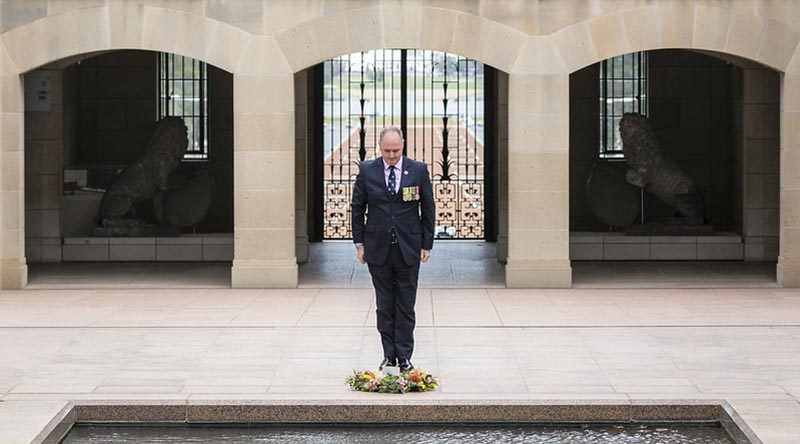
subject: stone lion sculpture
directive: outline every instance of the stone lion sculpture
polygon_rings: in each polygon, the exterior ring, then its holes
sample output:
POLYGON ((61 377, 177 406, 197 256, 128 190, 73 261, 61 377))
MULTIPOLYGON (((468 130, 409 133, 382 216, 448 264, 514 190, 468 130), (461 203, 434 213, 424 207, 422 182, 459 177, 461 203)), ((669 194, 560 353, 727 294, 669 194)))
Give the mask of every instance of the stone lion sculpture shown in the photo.
POLYGON ((97 236, 126 236, 179 235, 182 227, 190 226, 200 221, 208 210, 214 197, 214 180, 206 169, 197 167, 179 168, 182 159, 188 147, 187 127, 181 117, 166 117, 156 123, 144 150, 134 162, 124 168, 103 196, 95 220, 100 226, 96 227, 93 234, 97 236), (149 224, 133 215, 136 205, 150 198, 153 199, 155 214, 158 224, 149 224))
POLYGON ((648 119, 637 113, 626 113, 620 121, 619 126, 623 147, 623 152, 629 168, 626 172, 625 178, 627 182, 651 193, 675 209, 682 217, 675 220, 688 225, 699 225, 703 223, 704 215, 704 207, 702 195, 692 179, 684 172, 670 159, 666 157, 648 119))

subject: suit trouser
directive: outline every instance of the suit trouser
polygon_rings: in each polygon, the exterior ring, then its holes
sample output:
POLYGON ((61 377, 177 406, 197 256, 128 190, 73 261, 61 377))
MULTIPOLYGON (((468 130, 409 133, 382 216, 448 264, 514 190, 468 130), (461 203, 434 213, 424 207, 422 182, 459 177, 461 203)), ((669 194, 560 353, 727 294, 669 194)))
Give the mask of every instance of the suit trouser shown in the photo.
POLYGON ((413 352, 414 341, 413 334, 415 323, 415 313, 414 309, 420 264, 419 261, 410 266, 405 263, 398 245, 394 244, 390 246, 389 256, 383 265, 368 264, 374 287, 376 291, 376 300, 377 328, 381 336, 384 356, 410 359, 413 352))

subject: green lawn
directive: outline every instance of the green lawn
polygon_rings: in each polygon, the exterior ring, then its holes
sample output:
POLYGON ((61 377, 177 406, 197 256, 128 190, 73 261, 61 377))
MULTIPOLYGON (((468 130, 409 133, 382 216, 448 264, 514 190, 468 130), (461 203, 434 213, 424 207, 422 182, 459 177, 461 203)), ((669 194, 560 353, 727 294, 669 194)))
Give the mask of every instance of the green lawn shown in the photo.
MULTIPOLYGON (((421 125, 424 124, 429 126, 431 122, 430 118, 425 119, 420 117, 408 117, 408 125, 421 125)), ((338 125, 342 122, 348 120, 341 117, 325 116, 323 120, 324 123, 330 125, 338 125)), ((470 116, 473 120, 479 123, 484 123, 484 118, 483 114, 478 116, 470 116)), ((351 120, 354 127, 358 125, 358 118, 354 116, 351 120)), ((368 117, 366 123, 367 126, 371 125, 371 118, 368 117)), ((397 119, 397 123, 399 126, 399 119, 397 119)), ((439 119, 437 118, 437 124, 439 119)))
MULTIPOLYGON (((400 98, 400 82, 399 75, 395 75, 393 82, 389 79, 384 82, 376 82, 365 81, 365 98, 372 99, 376 97, 389 97, 393 94, 400 98)), ((408 86, 414 89, 418 98, 423 97, 430 98, 432 90, 434 99, 443 99, 443 82, 432 83, 429 76, 421 77, 408 77, 408 86)), ((352 78, 349 86, 341 76, 335 76, 332 82, 324 86, 326 97, 344 95, 356 97, 360 94, 360 78, 352 78)), ((475 95, 482 96, 484 89, 484 85, 482 77, 476 80, 472 78, 466 79, 462 78, 456 89, 456 78, 448 78, 448 97, 455 97, 457 89, 460 94, 475 95)))

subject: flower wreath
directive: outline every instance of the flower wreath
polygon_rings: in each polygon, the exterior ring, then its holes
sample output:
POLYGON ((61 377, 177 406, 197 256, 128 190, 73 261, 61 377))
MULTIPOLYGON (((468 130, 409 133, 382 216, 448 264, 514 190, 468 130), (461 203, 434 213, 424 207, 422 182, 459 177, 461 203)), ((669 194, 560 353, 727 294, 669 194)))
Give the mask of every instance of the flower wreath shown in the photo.
POLYGON ((367 370, 363 371, 355 370, 347 379, 347 383, 352 390, 357 391, 387 393, 425 392, 435 390, 438 386, 438 381, 430 374, 425 372, 421 369, 414 369, 395 375, 377 371, 367 370))

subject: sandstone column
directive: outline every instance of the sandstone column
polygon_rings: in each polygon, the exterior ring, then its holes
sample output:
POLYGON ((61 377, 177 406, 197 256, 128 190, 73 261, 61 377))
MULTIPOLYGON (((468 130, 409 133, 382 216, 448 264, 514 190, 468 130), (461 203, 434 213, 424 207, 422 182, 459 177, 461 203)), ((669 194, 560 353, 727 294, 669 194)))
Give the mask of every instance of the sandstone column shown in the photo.
POLYGON ((777 267, 777 283, 783 287, 800 287, 800 75, 787 75, 782 75, 781 86, 781 129, 780 152, 780 224, 779 257, 777 267))
POLYGON ((513 288, 548 287, 562 288, 571 286, 571 270, 569 258, 568 182, 569 98, 569 76, 565 73, 550 74, 511 74, 509 80, 509 158, 508 259, 506 267, 506 285, 513 288))
POLYGON ((307 117, 309 90, 308 92, 309 70, 304 70, 294 75, 295 87, 294 93, 295 109, 295 192, 296 217, 295 224, 295 243, 297 262, 302 263, 307 262, 309 257, 308 216, 308 187, 309 153, 308 126, 307 117))
POLYGON ((232 271, 232 287, 237 288, 293 288, 297 286, 298 274, 295 253, 295 187, 294 92, 293 75, 289 72, 285 74, 234 74, 234 130, 235 134, 234 159, 234 256, 232 271))
POLYGON ((27 283, 27 267, 25 257, 24 201, 24 112, 22 79, 6 55, 5 49, 0 49, 2 56, 0 60, 0 129, 0 204, 0 224, 2 236, 2 244, 0 248, 0 286, 5 289, 15 289, 24 287, 27 283))
POLYGON ((498 151, 497 162, 498 188, 497 192, 498 218, 498 233, 496 245, 497 260, 502 263, 506 263, 508 256, 508 203, 509 199, 508 186, 509 157, 508 148, 509 139, 508 124, 509 117, 508 108, 508 88, 509 78, 505 72, 498 72, 498 95, 497 99, 498 107, 497 131, 498 151))
POLYGON ((25 88, 28 92, 29 97, 41 88, 42 76, 47 75, 49 92, 47 107, 26 107, 25 112, 26 133, 25 138, 25 230, 26 244, 25 255, 27 263, 46 262, 60 262, 62 258, 61 214, 63 155, 65 134, 63 129, 64 107, 63 70, 54 68, 30 71, 23 76, 25 88))

